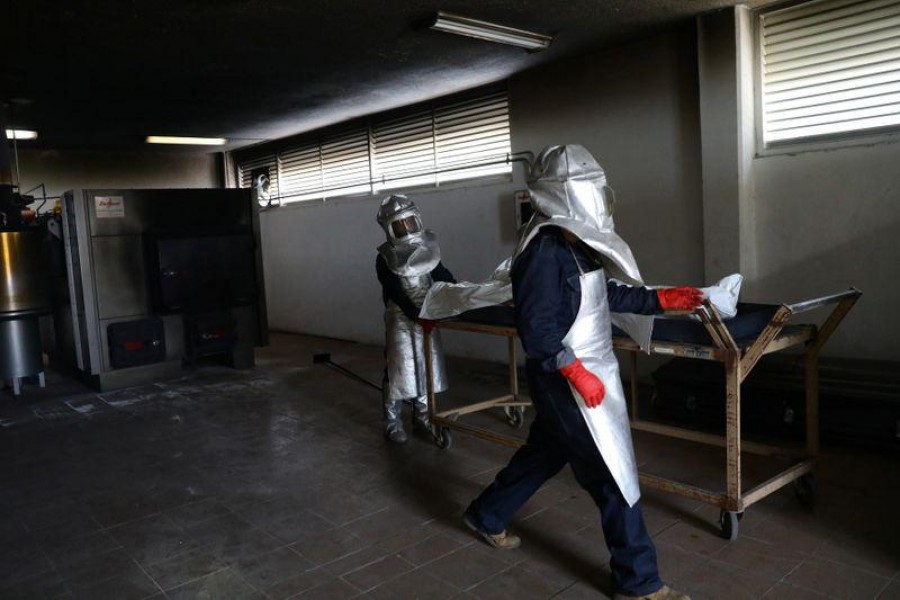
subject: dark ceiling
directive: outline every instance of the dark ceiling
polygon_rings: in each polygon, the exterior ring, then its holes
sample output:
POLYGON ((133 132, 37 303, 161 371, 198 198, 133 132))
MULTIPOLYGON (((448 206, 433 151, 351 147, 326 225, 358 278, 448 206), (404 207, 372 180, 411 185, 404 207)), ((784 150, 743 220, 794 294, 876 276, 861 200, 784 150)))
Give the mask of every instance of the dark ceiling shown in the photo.
POLYGON ((303 131, 503 79, 516 72, 590 49, 641 36, 701 13, 737 3, 731 0, 323 0, 12 0, 6 4, 3 69, 0 75, 0 100, 6 101, 8 124, 38 130, 41 138, 32 144, 50 148, 77 147, 110 148, 139 145, 148 134, 229 137, 232 148, 303 131), (550 49, 539 53, 429 30, 424 26, 439 9, 555 36, 550 49))

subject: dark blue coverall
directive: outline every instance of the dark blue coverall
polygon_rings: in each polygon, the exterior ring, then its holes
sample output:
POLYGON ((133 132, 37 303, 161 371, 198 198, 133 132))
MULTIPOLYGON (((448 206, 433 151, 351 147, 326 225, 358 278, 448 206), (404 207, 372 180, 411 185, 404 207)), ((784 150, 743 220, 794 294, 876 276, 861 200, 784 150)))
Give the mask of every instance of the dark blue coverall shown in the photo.
MULTIPOLYGON (((467 515, 481 530, 494 534, 502 532, 516 511, 548 480, 569 463, 579 484, 590 494, 600 510, 604 536, 611 555, 612 582, 616 591, 631 595, 650 594, 663 586, 658 574, 655 548, 645 527, 640 502, 629 508, 596 446, 567 381, 558 370, 574 361, 576 356, 561 343, 575 320, 581 301, 580 270, 588 272, 601 267, 591 257, 591 251, 581 243, 569 244, 556 227, 543 227, 515 261, 512 270, 512 278, 517 330, 527 355, 526 373, 536 415, 526 441, 492 483, 468 508, 467 515)), ((654 290, 606 282, 610 312, 653 314, 661 311, 654 290)))

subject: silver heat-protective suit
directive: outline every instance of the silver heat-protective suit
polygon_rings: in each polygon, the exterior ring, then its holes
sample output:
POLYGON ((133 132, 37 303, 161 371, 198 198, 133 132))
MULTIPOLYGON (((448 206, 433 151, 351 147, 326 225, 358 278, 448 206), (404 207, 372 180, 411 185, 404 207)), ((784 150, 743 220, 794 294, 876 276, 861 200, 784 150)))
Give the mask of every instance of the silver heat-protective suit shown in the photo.
MULTIPOLYGON (((580 146, 569 145, 548 147, 537 158, 528 183, 536 213, 526 229, 516 252, 517 257, 542 227, 555 226, 571 232, 596 252, 604 267, 595 271, 580 273, 581 301, 576 319, 562 341, 588 370, 600 378, 606 391, 603 402, 595 408, 588 408, 575 387, 568 384, 595 444, 628 504, 632 507, 640 496, 630 425, 617 361, 613 352, 610 323, 611 319, 606 293, 606 276, 611 275, 630 284, 641 285, 641 276, 629 246, 615 233, 612 215, 612 198, 603 170, 586 149, 580 146)), ((643 320, 649 321, 652 328, 652 316, 628 315, 636 318, 627 325, 640 330, 643 320)))
MULTIPOLYGON (((440 250, 434 233, 422 228, 420 211, 412 201, 401 195, 393 195, 383 201, 377 214, 377 220, 386 233, 387 241, 378 247, 378 252, 387 264, 388 269, 398 277, 407 296, 419 308, 432 284, 431 273, 440 262, 440 250), (416 224, 399 232, 398 224, 411 222, 416 224)), ((427 375, 424 348, 424 333, 421 326, 407 317, 398 305, 388 299, 385 314, 387 379, 383 395, 386 421, 390 424, 400 424, 403 399, 413 399, 416 421, 422 425, 427 425, 427 375)), ((435 330, 431 332, 432 350, 432 368, 435 393, 447 388, 442 348, 439 332, 435 330)))

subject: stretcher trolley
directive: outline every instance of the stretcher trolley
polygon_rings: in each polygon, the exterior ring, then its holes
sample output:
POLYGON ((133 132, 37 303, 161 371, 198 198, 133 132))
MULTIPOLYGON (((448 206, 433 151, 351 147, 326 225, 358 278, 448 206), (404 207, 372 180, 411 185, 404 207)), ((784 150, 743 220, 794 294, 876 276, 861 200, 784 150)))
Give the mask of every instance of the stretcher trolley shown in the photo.
MULTIPOLYGON (((793 482, 798 499, 805 504, 812 504, 815 493, 813 471, 819 450, 818 358, 820 350, 862 294, 853 288, 843 292, 792 304, 738 304, 738 316, 725 321, 708 301, 694 312, 698 319, 686 315, 657 318, 650 353, 721 362, 725 371, 725 436, 717 435, 639 419, 637 364, 640 349, 636 343, 614 328, 614 348, 629 351, 631 372, 631 425, 633 429, 726 448, 725 490, 710 490, 644 472, 639 473, 641 484, 720 507, 719 524, 724 538, 737 539, 739 522, 744 509, 793 482), (741 384, 754 368, 762 355, 802 346, 805 376, 806 427, 804 447, 777 446, 741 441, 741 384), (789 456, 794 462, 776 475, 744 491, 741 484, 742 452, 772 456, 789 456), (822 325, 790 323, 797 315, 828 305, 835 305, 822 325)), ((529 400, 519 394, 516 357, 516 333, 512 307, 498 306, 473 310, 435 323, 437 328, 502 336, 508 339, 510 394, 442 411, 437 405, 430 370, 431 345, 429 336, 424 337, 428 371, 428 405, 438 444, 442 448, 450 448, 453 430, 517 448, 525 440, 465 423, 460 417, 493 408, 503 408, 510 426, 521 426, 529 400)))

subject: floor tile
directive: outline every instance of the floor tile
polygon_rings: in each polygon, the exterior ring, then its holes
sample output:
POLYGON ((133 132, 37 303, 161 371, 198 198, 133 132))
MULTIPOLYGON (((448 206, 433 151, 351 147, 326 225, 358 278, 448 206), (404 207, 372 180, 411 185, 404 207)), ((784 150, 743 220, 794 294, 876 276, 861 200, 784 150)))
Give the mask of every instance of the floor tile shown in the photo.
POLYGON ((151 576, 164 590, 178 586, 203 577, 224 568, 226 565, 217 558, 208 548, 195 548, 179 556, 147 566, 147 571, 151 576))
POLYGON ((427 568, 419 568, 401 575, 368 591, 366 596, 375 600, 448 600, 457 596, 459 590, 450 584, 440 580, 430 574, 427 568))
POLYGON ((538 600, 553 597, 566 588, 553 580, 526 569, 520 565, 512 567, 488 579, 468 590, 470 596, 484 600, 538 600))
POLYGON ((239 600, 265 600, 265 595, 255 589, 247 583, 233 570, 226 568, 181 586, 165 590, 166 597, 170 600, 218 599, 239 600))
POLYGON ((362 596, 361 592, 348 583, 338 579, 335 579, 304 592, 296 596, 295 600, 350 600, 354 598, 358 598, 362 596))
POLYGON ((429 564, 429 572, 436 577, 462 590, 466 590, 509 568, 509 564, 493 556, 491 551, 475 546, 470 546, 459 549, 429 564))
POLYGON ((868 598, 873 598, 889 584, 888 579, 845 565, 814 559, 809 559, 802 564, 794 571, 784 578, 784 582, 795 586, 818 591, 826 591, 829 595, 850 600, 868 598))
POLYGON ((378 561, 344 574, 341 578, 359 590, 367 591, 385 582, 411 571, 415 566, 398 555, 390 555, 378 561))
POLYGON ((197 546, 184 529, 163 514, 157 514, 108 529, 107 532, 115 538, 129 554, 142 564, 147 565, 160 562, 179 555, 197 546))
MULTIPOLYGON (((388 446, 382 437, 378 394, 310 360, 322 351, 375 381, 381 378, 383 359, 380 347, 302 336, 272 334, 273 344, 258 351, 257 369, 239 372, 220 366, 203 366, 173 381, 98 395, 81 390, 40 397, 40 417, 21 420, 6 407, 0 408, 0 598, 196 598, 358 598, 362 599, 601 598, 610 596, 609 556, 594 504, 567 469, 546 483, 513 518, 509 528, 524 540, 520 550, 502 552, 488 546, 461 523, 462 511, 512 457, 512 449, 458 433, 450 450, 440 450, 429 440, 416 437, 403 447, 388 446), (86 410, 98 399, 114 409, 80 413, 72 405, 86 410)), ((641 497, 646 522, 654 537, 662 579, 698 600, 731 598, 874 598, 900 600, 900 528, 891 516, 900 502, 900 486, 892 476, 899 464, 895 457, 865 449, 825 444, 818 462, 819 500, 813 511, 801 507, 788 487, 747 509, 736 542, 719 537, 717 508, 647 488, 641 497)), ((636 436, 640 460, 675 477, 720 484, 723 452, 686 443, 657 443, 654 436, 636 436)), ((453 359, 448 362, 454 385, 441 402, 451 405, 504 392, 506 370, 502 365, 453 359)), ((464 417, 474 424, 512 434, 499 410, 464 417)), ((759 457, 746 458, 748 476, 763 472, 759 457)))

